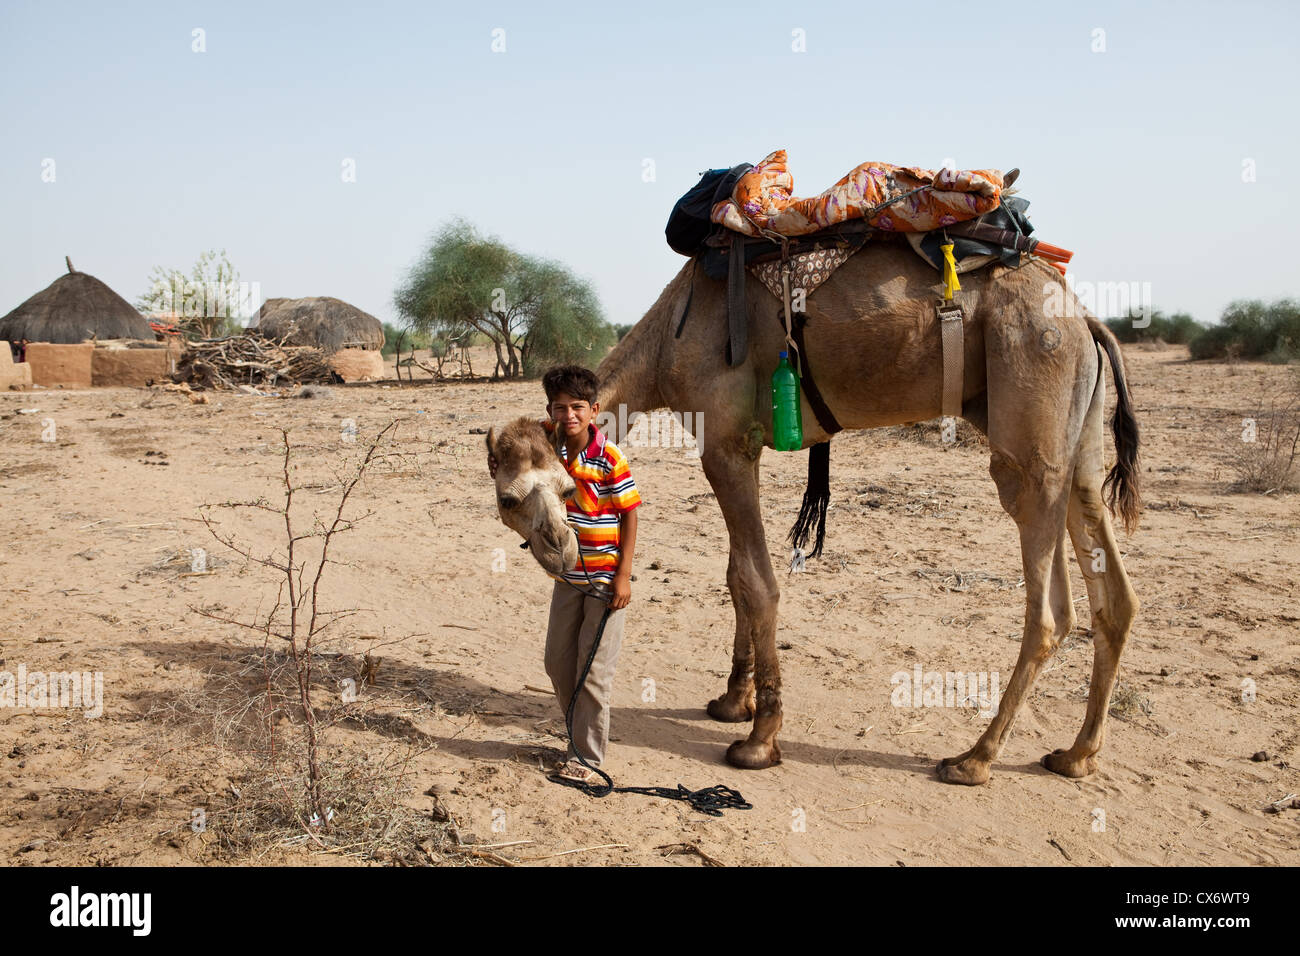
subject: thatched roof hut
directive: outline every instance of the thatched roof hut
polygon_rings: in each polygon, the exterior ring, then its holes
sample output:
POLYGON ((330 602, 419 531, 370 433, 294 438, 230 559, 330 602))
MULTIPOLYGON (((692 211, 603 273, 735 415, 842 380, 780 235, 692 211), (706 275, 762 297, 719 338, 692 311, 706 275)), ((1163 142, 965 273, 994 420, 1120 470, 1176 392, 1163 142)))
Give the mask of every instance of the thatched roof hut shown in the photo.
POLYGON ((345 348, 382 349, 385 340, 382 324, 378 319, 354 306, 332 297, 309 297, 300 299, 270 298, 262 305, 252 326, 261 334, 277 340, 283 339, 287 345, 313 346, 330 353, 345 348))
POLYGON ((74 270, 70 261, 65 258, 69 271, 0 319, 0 342, 27 339, 32 342, 75 344, 88 339, 140 339, 152 341, 155 335, 146 318, 104 283, 93 276, 74 270))

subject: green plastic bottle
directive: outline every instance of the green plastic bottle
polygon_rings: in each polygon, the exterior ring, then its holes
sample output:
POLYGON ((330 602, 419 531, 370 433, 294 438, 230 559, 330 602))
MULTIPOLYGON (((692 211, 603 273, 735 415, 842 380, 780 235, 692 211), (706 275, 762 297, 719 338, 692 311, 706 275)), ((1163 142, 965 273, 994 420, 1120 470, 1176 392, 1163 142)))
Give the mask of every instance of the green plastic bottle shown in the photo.
POLYGON ((783 350, 780 354, 780 361, 771 378, 772 396, 772 424, 775 449, 779 451, 796 451, 802 449, 803 441, 798 376, 788 359, 788 352, 783 350))

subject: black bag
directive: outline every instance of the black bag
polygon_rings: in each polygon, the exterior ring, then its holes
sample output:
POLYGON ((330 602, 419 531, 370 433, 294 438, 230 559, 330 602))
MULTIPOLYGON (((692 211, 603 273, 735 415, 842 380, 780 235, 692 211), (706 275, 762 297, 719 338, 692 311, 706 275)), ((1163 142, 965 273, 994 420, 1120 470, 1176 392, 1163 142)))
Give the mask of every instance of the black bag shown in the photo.
POLYGON ((729 198, 739 178, 753 168, 752 164, 743 163, 729 169, 711 169, 703 174, 698 184, 682 196, 674 206, 665 229, 666 239, 671 248, 685 256, 694 256, 701 248, 705 240, 715 227, 709 216, 714 205, 729 198))

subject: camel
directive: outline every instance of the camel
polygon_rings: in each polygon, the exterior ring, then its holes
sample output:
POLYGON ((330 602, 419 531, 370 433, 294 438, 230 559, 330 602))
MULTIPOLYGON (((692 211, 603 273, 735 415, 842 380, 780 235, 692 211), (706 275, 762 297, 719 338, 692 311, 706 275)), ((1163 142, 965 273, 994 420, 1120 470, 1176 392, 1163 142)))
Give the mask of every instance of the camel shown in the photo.
MULTIPOLYGON (((983 785, 1040 670, 1075 624, 1065 546, 1067 530, 1087 586, 1094 637, 1094 663, 1084 723, 1072 746, 1049 753, 1041 761, 1049 771, 1074 779, 1096 771, 1118 665, 1139 605, 1122 563, 1110 516, 1116 512, 1131 533, 1139 515, 1138 434, 1119 346, 1113 335, 1077 301, 1057 270, 1034 258, 1015 268, 999 264, 963 276, 958 299, 965 315, 962 417, 989 439, 991 473, 1001 504, 1019 527, 1026 605, 1020 652, 995 715, 972 747, 937 764, 938 776, 948 784, 983 785), (1118 394, 1113 430, 1118 462, 1108 475, 1104 469, 1105 350, 1118 394)), ((779 762, 783 704, 775 634, 780 593, 760 514, 759 459, 765 447, 773 447, 769 381, 786 342, 780 302, 747 272, 749 349, 742 365, 726 365, 726 283, 707 278, 688 261, 645 315, 596 368, 602 409, 646 412, 666 407, 706 424, 700 451, 703 468, 725 518, 731 545, 726 575, 736 619, 731 671, 724 694, 708 703, 707 714, 721 722, 753 722, 748 737, 730 744, 725 759, 736 768, 761 769, 779 762), (674 336, 690 293, 689 321, 674 336)), ((844 429, 866 429, 932 419, 941 414, 942 340, 935 313, 941 276, 902 244, 872 242, 850 258, 806 301, 805 345, 814 379, 844 429)), ((548 440, 536 420, 522 419, 488 435, 488 448, 501 463, 495 479, 502 520, 526 538, 535 557, 550 571, 571 560, 564 522, 565 473, 548 459, 548 440)), ((801 410, 805 448, 828 439, 804 398, 801 410)))

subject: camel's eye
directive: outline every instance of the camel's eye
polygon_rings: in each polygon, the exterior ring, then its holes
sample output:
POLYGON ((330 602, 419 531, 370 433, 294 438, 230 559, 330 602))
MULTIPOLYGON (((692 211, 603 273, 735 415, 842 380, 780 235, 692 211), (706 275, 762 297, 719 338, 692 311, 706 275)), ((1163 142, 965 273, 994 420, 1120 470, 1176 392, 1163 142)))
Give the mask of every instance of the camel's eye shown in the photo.
POLYGON ((565 500, 571 499, 576 492, 576 486, 568 486, 562 492, 562 498, 565 500))
POLYGON ((519 504, 519 500, 512 496, 503 496, 499 498, 500 505, 503 509, 510 510, 516 508, 519 504))

